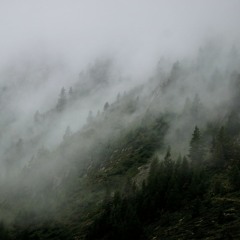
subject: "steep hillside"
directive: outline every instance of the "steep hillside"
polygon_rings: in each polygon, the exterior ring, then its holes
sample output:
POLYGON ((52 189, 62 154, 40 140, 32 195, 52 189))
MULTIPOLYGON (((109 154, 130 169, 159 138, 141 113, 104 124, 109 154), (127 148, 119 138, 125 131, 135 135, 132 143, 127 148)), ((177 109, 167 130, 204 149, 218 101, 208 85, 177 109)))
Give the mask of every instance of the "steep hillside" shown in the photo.
POLYGON ((80 76, 89 84, 80 81, 70 89, 68 95, 63 87, 55 106, 44 113, 36 112, 27 139, 20 139, 7 150, 4 155, 5 167, 0 186, 1 193, 0 200, 1 225, 0 235, 4 239, 150 239, 237 239, 239 235, 237 227, 240 223, 238 213, 240 170, 240 121, 238 100, 240 95, 239 83, 240 79, 236 69, 232 69, 226 64, 222 68, 222 62, 211 57, 215 52, 215 47, 200 50, 197 60, 176 62, 164 70, 159 66, 149 79, 126 92, 117 94, 112 101, 101 102, 102 110, 95 115, 90 109, 86 122, 73 131, 68 126, 61 140, 55 140, 60 133, 59 128, 65 120, 86 111, 85 101, 95 101, 97 97, 110 91, 118 81, 112 75, 110 62, 104 61, 96 64, 80 76), (44 140, 51 138, 55 145, 50 145, 48 141, 43 145, 44 140))

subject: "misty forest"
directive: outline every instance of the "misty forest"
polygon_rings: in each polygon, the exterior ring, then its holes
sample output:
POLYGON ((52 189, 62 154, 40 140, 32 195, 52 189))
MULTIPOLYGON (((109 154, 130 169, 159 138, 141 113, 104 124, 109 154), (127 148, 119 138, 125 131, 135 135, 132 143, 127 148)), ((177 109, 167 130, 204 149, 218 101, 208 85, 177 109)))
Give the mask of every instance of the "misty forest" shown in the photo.
POLYGON ((139 240, 240 239, 240 28, 240 2, 236 0, 192 1, 188 0, 154 1, 132 0, 127 2, 118 0, 88 1, 0 1, 0 112, 0 240, 139 240))

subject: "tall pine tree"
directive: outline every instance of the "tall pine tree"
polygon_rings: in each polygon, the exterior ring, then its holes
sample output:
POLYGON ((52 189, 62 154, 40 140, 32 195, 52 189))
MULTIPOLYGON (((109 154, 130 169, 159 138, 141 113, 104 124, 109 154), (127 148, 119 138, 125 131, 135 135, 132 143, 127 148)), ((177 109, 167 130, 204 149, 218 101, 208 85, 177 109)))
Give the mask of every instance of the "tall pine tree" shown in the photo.
POLYGON ((192 162, 194 165, 198 165, 202 163, 203 157, 203 149, 202 144, 200 131, 198 127, 196 126, 192 135, 192 138, 190 142, 189 157, 192 162))

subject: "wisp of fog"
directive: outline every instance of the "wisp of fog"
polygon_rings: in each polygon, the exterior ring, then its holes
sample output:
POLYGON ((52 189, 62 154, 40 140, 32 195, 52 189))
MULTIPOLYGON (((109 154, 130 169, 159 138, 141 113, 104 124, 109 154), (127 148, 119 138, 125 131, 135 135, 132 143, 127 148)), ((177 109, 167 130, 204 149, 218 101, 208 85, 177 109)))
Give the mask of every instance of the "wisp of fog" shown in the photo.
MULTIPOLYGON (((239 25, 240 19, 240 2, 236 0, 225 1, 221 0, 200 1, 182 0, 153 0, 149 1, 139 0, 66 1, 62 0, 42 1, 8 1, 0 0, 0 107, 1 111, 0 126, 0 176, 2 193, 1 200, 19 198, 19 205, 26 207, 21 193, 25 191, 32 203, 39 194, 44 200, 39 206, 39 212, 55 207, 58 197, 50 195, 49 186, 53 186, 64 199, 64 193, 57 189, 62 185, 70 188, 71 176, 76 176, 76 162, 81 176, 85 176, 103 147, 107 147, 109 142, 116 141, 123 132, 136 124, 142 123, 145 115, 152 116, 160 113, 178 116, 169 121, 169 129, 165 137, 166 144, 175 145, 175 152, 186 153, 189 135, 195 125, 204 126, 214 118, 223 121, 228 108, 233 107, 237 94, 234 88, 234 82, 239 76, 240 57, 239 53, 240 31, 239 25), (201 109, 191 117, 185 113, 190 111, 193 104, 201 109)), ((11 221, 18 207, 13 204, 12 210, 1 211, 4 220, 11 221)), ((102 167, 101 162, 97 164, 102 167)))

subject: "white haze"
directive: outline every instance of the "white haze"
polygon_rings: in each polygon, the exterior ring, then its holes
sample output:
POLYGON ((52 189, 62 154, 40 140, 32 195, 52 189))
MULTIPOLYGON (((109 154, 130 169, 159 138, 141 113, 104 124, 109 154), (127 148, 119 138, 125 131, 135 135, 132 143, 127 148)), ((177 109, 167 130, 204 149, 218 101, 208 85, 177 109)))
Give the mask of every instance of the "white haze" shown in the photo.
MULTIPOLYGON (((176 87, 188 86, 189 96, 185 96, 186 90, 182 92, 183 96, 179 99, 174 98, 182 93, 177 88, 171 89, 168 98, 162 100, 161 110, 165 111, 169 108, 176 110, 183 108, 186 97, 193 98, 197 90, 203 93, 203 102, 215 107, 228 98, 228 92, 225 87, 229 82, 221 79, 222 86, 213 96, 208 90, 208 86, 204 84, 217 68, 224 72, 228 63, 225 59, 232 46, 239 48, 240 32, 239 24, 240 20, 240 1, 234 0, 213 0, 207 1, 185 0, 180 1, 142 0, 48 0, 38 1, 34 0, 10 1, 0 0, 0 107, 1 111, 0 128, 0 154, 4 159, 9 148, 21 139, 32 146, 22 158, 24 166, 42 147, 53 149, 61 143, 67 126, 74 132, 78 131, 85 125, 90 109, 96 115, 98 110, 102 111, 105 102, 114 102, 118 93, 128 92, 135 87, 142 84, 152 78, 157 78, 158 65, 164 68, 159 76, 167 76, 171 70, 172 63, 178 60, 187 66, 191 66, 196 59, 201 46, 208 42, 214 45, 223 58, 213 54, 206 59, 213 59, 210 65, 201 67, 206 71, 203 79, 200 74, 195 77, 194 73, 187 73, 187 77, 176 87), (52 111, 56 106, 61 88, 65 87, 67 93, 70 87, 83 86, 89 86, 93 91, 70 105, 60 117, 53 116, 51 120, 38 127, 33 123, 34 115, 36 111, 51 117, 52 111), (102 61, 106 61, 107 76, 110 84, 98 89, 98 82, 91 82, 89 72, 102 61), (217 57, 216 66, 212 63, 217 57), (37 143, 32 145, 36 137, 37 143)), ((175 138, 175 132, 182 123, 174 123, 173 130, 168 136, 170 143, 175 138)), ((17 168, 22 168, 20 163, 17 168)))
MULTIPOLYGON (((116 1, 107 0, 99 1, 95 0, 65 1, 61 0, 41 1, 8 1, 0 0, 0 49, 1 55, 0 64, 1 68, 11 65, 16 65, 20 68, 20 72, 31 67, 31 63, 38 65, 54 65, 59 64, 66 70, 69 77, 61 77, 63 69, 57 69, 56 75, 43 88, 42 93, 40 88, 33 98, 33 108, 43 108, 47 105, 44 99, 49 98, 54 101, 51 97, 64 85, 69 86, 74 77, 91 62, 100 57, 114 57, 121 68, 122 72, 135 77, 138 81, 146 79, 151 73, 161 56, 171 57, 174 61, 188 55, 196 53, 199 47, 206 39, 213 38, 223 43, 238 44, 240 38, 239 23, 240 18, 239 14, 240 4, 238 0, 223 1, 219 0, 203 1, 196 1, 186 0, 180 1, 144 0, 116 1), (28 65, 24 66, 27 61, 28 65)), ((24 107, 30 103, 24 100, 24 107)), ((1 77, 1 83, 6 80, 1 77)))
POLYGON ((1 55, 1 62, 5 63, 13 59, 36 55, 40 53, 51 54, 56 58, 66 60, 67 64, 79 71, 79 68, 98 56, 105 55, 114 55, 118 57, 124 67, 131 68, 128 70, 138 75, 150 69, 160 55, 171 54, 177 57, 192 53, 206 37, 216 37, 221 41, 239 41, 239 32, 238 28, 240 3, 236 0, 224 1, 219 0, 203 1, 192 1, 188 0, 178 1, 145 0, 115 1, 107 0, 99 1, 95 0, 65 1, 61 0, 41 1, 1 1, 0 16, 0 23, 1 37, 0 41, 1 55))

